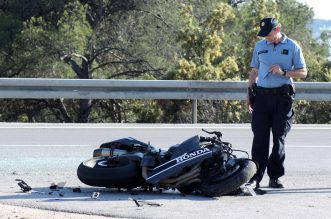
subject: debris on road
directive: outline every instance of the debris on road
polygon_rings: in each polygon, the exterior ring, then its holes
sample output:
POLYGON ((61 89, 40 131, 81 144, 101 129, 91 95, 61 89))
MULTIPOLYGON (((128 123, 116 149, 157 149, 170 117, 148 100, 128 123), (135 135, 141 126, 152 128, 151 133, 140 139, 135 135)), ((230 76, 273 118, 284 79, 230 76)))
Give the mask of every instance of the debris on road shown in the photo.
POLYGON ((15 181, 18 181, 18 184, 23 192, 25 193, 31 191, 32 189, 26 182, 20 179, 15 179, 15 181))
POLYGON ((100 194, 100 192, 93 192, 91 196, 92 199, 96 199, 99 198, 100 194))
POLYGON ((65 184, 67 183, 65 182, 59 182, 58 184, 52 183, 51 184, 49 188, 52 190, 56 190, 63 189, 65 184))
POLYGON ((76 192, 80 193, 81 192, 81 188, 79 187, 75 187, 77 188, 72 188, 73 193, 74 192, 76 192))
POLYGON ((240 187, 240 188, 242 192, 245 196, 256 196, 256 193, 253 188, 251 184, 249 183, 247 183, 241 186, 240 187))
POLYGON ((66 183, 65 180, 64 182, 60 182, 57 184, 58 188, 59 189, 63 189, 66 183))
POLYGON ((147 201, 143 200, 139 200, 130 198, 128 199, 134 201, 137 206, 137 207, 141 207, 146 204, 146 205, 159 207, 163 205, 162 204, 154 202, 147 201))
POLYGON ((49 189, 53 190, 57 190, 58 188, 58 186, 54 183, 52 183, 49 188, 49 189))

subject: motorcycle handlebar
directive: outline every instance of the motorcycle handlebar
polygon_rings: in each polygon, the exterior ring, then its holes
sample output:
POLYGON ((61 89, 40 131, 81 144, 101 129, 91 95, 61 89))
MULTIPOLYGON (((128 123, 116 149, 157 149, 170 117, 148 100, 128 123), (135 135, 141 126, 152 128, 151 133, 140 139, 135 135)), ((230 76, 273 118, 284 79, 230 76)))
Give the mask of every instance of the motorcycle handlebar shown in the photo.
POLYGON ((221 140, 222 134, 220 131, 216 131, 210 132, 204 129, 201 130, 209 134, 213 134, 216 135, 217 139, 220 140, 221 140))
POLYGON ((200 136, 200 142, 209 142, 210 140, 210 138, 208 137, 204 137, 200 136))
POLYGON ((219 142, 219 140, 218 140, 214 137, 206 137, 200 136, 200 142, 213 142, 211 143, 219 142))

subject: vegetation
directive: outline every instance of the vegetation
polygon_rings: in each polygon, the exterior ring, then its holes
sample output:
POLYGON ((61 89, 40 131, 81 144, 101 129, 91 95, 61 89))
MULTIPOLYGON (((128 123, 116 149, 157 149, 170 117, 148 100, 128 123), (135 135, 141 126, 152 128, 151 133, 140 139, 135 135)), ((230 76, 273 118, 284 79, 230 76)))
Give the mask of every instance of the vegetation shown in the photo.
MULTIPOLYGON (((282 24, 283 30, 288 36, 298 41, 302 47, 309 71, 309 76, 305 81, 331 81, 331 65, 328 59, 331 36, 330 32, 323 32, 319 39, 313 39, 310 27, 314 13, 311 8, 294 0, 203 0, 46 0, 32 0, 28 1, 14 0, 0 0, 0 77, 51 78, 101 79, 216 80, 230 81, 239 80, 247 80, 252 51, 257 40, 258 23, 261 18, 268 15, 276 16, 282 24)), ((191 119, 191 103, 187 100, 69 100, 65 99, 43 100, 22 100, 2 99, 0 110, 0 121, 11 122, 140 122, 190 123, 191 119)), ((198 101, 198 122, 213 123, 250 122, 250 117, 243 101, 198 101)), ((295 123, 331 123, 331 107, 329 102, 297 101, 295 123)))

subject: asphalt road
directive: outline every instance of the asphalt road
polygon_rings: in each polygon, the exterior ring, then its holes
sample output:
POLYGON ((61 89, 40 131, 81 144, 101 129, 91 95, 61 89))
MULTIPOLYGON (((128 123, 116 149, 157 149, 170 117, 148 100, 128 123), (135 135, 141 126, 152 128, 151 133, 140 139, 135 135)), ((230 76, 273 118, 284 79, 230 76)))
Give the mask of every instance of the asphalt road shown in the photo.
MULTIPOLYGON (((200 128, 223 131, 223 140, 233 143, 233 148, 250 151, 252 136, 249 124, 195 125, 162 125, 106 124, 32 124, 0 123, 0 207, 21 206, 45 212, 62 213, 57 218, 66 218, 69 214, 79 218, 111 217, 116 218, 265 218, 319 218, 331 218, 331 212, 328 208, 331 204, 331 125, 294 125, 288 136, 286 150, 286 174, 283 178, 287 188, 280 190, 267 188, 268 177, 264 178, 261 185, 266 194, 255 196, 225 196, 218 198, 207 198, 194 195, 181 196, 177 191, 165 191, 161 194, 157 191, 150 192, 138 191, 136 195, 128 192, 86 186, 79 181, 76 175, 76 169, 82 161, 92 156, 92 151, 102 143, 119 138, 130 136, 163 148, 179 143, 195 134, 204 135, 200 128), (22 179, 33 188, 33 193, 21 193, 15 179, 22 179), (58 191, 50 191, 49 186, 53 183, 66 182, 64 188, 58 191), (139 208, 131 199, 153 202, 162 206, 158 206, 145 204, 139 208), (71 188, 81 186, 82 193, 74 193, 71 188), (91 199, 92 192, 101 192, 98 199, 91 199)), ((0 211, 0 218, 16 218, 12 210, 0 211)))

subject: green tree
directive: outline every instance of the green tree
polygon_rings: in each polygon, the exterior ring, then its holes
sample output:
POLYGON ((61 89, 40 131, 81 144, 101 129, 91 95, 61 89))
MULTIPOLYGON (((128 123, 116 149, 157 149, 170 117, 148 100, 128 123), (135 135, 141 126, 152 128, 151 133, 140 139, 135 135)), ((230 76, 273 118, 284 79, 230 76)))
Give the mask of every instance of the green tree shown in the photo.
MULTIPOLYGON (((163 68, 154 68, 148 58, 156 56, 152 52, 151 46, 142 45, 142 41, 138 36, 144 34, 143 26, 148 20, 153 27, 161 32, 167 32, 165 26, 169 26, 162 17, 164 12, 155 13, 146 6, 144 2, 131 0, 121 1, 116 0, 110 1, 84 1, 73 0, 64 2, 63 10, 33 13, 31 17, 17 16, 22 18, 22 28, 16 35, 10 46, 10 54, 6 53, 8 58, 1 66, 12 66, 0 69, 2 76, 11 77, 15 76, 24 77, 37 77, 78 78, 82 79, 99 78, 136 78, 162 74, 163 68), (148 51, 147 55, 141 55, 148 51)), ((76 107, 77 101, 49 101, 49 112, 56 112, 63 114, 60 118, 67 118, 63 121, 88 122, 92 107, 102 108, 110 105, 104 101, 79 100, 79 107, 76 107), (72 116, 77 111, 77 119, 72 116)), ((114 109, 124 108, 128 101, 108 101, 115 105, 114 109)), ((150 39, 157 39, 155 30, 150 39)), ((158 1, 153 7, 160 6, 158 1)), ((157 63, 160 59, 150 61, 157 63)), ((6 10, 10 13, 16 10, 6 10)), ((42 4, 40 5, 46 8, 48 7, 42 4)), ((144 40, 148 43, 148 37, 144 40)), ((108 107, 105 111, 110 112, 108 107)), ((19 5, 19 2, 14 2, 19 5)))
MULTIPOLYGON (((330 81, 331 75, 328 49, 330 45, 330 32, 324 32, 319 39, 313 39, 310 28, 313 16, 313 12, 311 8, 294 0, 252 0, 248 1, 206 0, 155 0, 151 1, 131 0, 37 0, 26 1, 13 0, 0 2, 0 77, 41 77, 89 79, 93 78, 112 79, 150 79, 219 80, 247 80, 252 51, 257 40, 257 34, 260 19, 266 16, 276 16, 282 24, 283 31, 290 37, 298 41, 302 47, 309 71, 307 81, 330 81)), ((1 100, 0 121, 60 122, 191 122, 191 108, 190 101, 146 100, 74 100, 56 99, 58 100, 1 100)), ((243 101, 199 101, 199 122, 215 123, 226 122, 249 122, 250 118, 243 101)), ((313 110, 319 112, 331 108, 328 102, 320 102, 298 101, 296 122, 311 123, 318 122, 327 124, 331 120, 326 116, 313 116, 313 110)))
MULTIPOLYGON (((229 55, 225 56, 223 52, 224 35, 225 37, 224 29, 231 24, 235 17, 234 16, 233 9, 228 5, 224 3, 219 3, 216 7, 207 13, 195 13, 196 8, 189 4, 181 4, 181 13, 184 23, 184 27, 178 32, 178 40, 182 43, 181 47, 182 49, 178 54, 179 58, 177 66, 167 75, 166 79, 187 80, 223 80, 227 79, 229 74, 238 71, 238 67, 233 56, 229 55), (205 14, 205 18, 201 16, 205 14)), ((163 108, 165 117, 172 122, 190 122, 191 117, 189 112, 191 111, 190 101, 160 101, 161 105, 163 108)))

